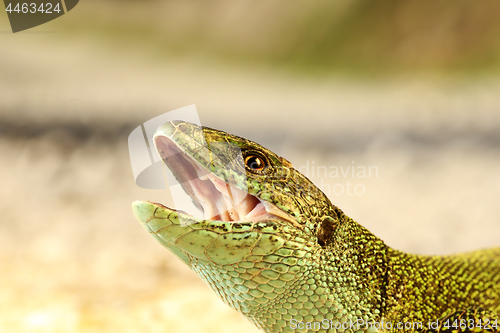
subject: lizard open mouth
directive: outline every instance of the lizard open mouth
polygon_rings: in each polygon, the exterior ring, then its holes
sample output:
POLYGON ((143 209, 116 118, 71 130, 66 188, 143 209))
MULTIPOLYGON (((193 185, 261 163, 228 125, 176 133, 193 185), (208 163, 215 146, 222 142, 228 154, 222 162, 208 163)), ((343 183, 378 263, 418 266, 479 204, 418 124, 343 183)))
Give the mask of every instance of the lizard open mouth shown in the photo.
MULTIPOLYGON (((227 221, 234 222, 256 222, 279 216, 286 214, 273 205, 229 184, 224 180, 209 171, 198 162, 185 152, 173 141, 168 137, 160 134, 154 136, 154 142, 157 150, 164 162, 171 171, 184 190, 191 198, 194 204, 203 214, 205 220, 227 221)), ((176 212, 190 216, 194 215, 181 211, 176 212)))

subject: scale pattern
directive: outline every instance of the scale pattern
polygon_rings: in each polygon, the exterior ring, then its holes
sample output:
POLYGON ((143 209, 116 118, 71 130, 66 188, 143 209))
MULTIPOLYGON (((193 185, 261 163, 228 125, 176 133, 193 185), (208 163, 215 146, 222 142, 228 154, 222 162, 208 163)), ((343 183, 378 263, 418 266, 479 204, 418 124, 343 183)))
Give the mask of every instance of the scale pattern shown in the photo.
POLYGON ((324 194, 285 160, 263 147, 248 140, 209 128, 200 128, 186 122, 172 122, 164 125, 164 131, 193 159, 215 172, 212 153, 224 162, 224 175, 241 182, 241 175, 245 174, 247 192, 271 203, 294 218, 294 223, 278 218, 264 221, 239 223, 196 219, 156 203, 138 201, 133 204, 133 212, 147 231, 194 270, 228 305, 240 312, 264 332, 365 332, 370 333, 390 331, 453 332, 500 332, 500 248, 447 256, 424 256, 408 254, 391 248, 332 204, 324 194), (249 172, 231 156, 236 153, 228 149, 232 144, 244 154, 257 152, 265 157, 269 167, 262 173, 249 172), (188 147, 200 147, 204 136, 209 146, 215 147, 217 142, 231 143, 223 149, 206 154, 192 150, 188 147), (459 327, 464 321, 470 324, 467 328, 459 327), (492 325, 484 327, 486 321, 492 325))

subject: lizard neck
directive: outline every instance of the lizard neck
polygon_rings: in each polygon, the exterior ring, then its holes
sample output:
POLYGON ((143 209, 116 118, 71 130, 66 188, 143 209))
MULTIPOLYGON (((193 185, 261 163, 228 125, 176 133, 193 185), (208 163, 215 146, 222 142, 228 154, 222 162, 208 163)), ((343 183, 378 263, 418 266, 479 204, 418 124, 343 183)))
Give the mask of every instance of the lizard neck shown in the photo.
MULTIPOLYGON (((362 322, 378 322, 385 306, 385 283, 387 271, 387 246, 362 226, 346 216, 337 212, 336 218, 338 223, 333 235, 335 241, 321 247, 316 243, 299 243, 301 237, 293 237, 294 243, 288 247, 295 247, 294 251, 276 251, 273 255, 259 256, 251 256, 235 264, 221 266, 193 260, 191 266, 212 288, 226 303, 246 316, 257 326, 268 332, 277 332, 301 329, 333 328, 338 325, 362 322), (318 325, 314 327, 306 325, 318 325)), ((358 327, 355 331, 364 331, 366 326, 358 327)), ((285 240, 284 247, 291 241, 285 240)))
POLYGON ((331 289, 331 293, 338 303, 342 303, 346 311, 356 320, 361 319, 365 322, 379 322, 387 306, 385 302, 388 267, 388 259, 387 254, 390 248, 381 240, 365 228, 350 218, 342 214, 342 222, 334 235, 335 242, 332 246, 331 250, 325 249, 329 254, 329 270, 333 270, 337 278, 331 289), (355 297, 348 297, 349 293, 355 297))

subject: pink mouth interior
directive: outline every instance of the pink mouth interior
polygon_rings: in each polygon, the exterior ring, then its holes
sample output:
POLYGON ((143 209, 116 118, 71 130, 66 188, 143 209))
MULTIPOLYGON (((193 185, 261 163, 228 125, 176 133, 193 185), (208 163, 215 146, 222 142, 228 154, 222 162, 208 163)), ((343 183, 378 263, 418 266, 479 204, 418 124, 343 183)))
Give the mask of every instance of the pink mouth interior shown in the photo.
POLYGON ((164 162, 172 172, 183 188, 191 198, 194 204, 199 210, 203 211, 204 218, 208 220, 214 220, 240 222, 245 221, 259 221, 274 216, 266 210, 266 207, 260 199, 227 183, 208 171, 200 165, 187 154, 182 151, 174 142, 167 137, 159 135, 154 138, 156 148, 164 162))

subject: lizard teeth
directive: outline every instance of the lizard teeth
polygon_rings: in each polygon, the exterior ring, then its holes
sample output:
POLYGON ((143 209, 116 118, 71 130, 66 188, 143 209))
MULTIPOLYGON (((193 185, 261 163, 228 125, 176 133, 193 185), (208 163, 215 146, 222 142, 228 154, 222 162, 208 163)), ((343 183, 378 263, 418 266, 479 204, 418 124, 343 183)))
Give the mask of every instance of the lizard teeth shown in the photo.
MULTIPOLYGON (((222 197, 225 203, 226 203, 227 211, 229 215, 230 220, 235 221, 233 220, 238 220, 239 218, 238 212, 234 209, 234 206, 230 198, 225 195, 221 192, 223 194, 222 197)), ((229 192, 229 189, 228 190, 229 192)))
POLYGON ((196 196, 203 207, 205 214, 205 218, 214 220, 231 221, 248 221, 251 219, 258 220, 273 216, 269 212, 270 205, 249 194, 245 191, 239 189, 228 184, 221 179, 210 173, 198 178, 199 180, 210 180, 203 182, 205 188, 201 191, 196 191, 196 196), (212 190, 208 189, 209 184, 213 184, 212 190), (207 192, 212 192, 212 196, 206 195, 207 192))
POLYGON ((221 198, 215 199, 218 201, 223 200, 225 204, 225 208, 228 215, 229 220, 234 221, 240 220, 240 217, 245 215, 254 208, 255 205, 249 197, 248 193, 245 192, 231 186, 220 179, 211 174, 208 174, 207 177, 212 183, 216 189, 220 192, 221 198))

